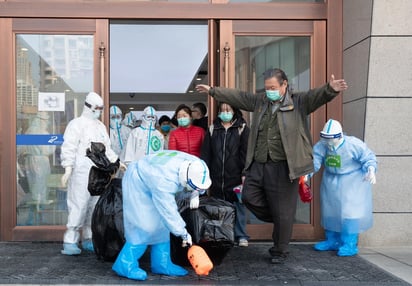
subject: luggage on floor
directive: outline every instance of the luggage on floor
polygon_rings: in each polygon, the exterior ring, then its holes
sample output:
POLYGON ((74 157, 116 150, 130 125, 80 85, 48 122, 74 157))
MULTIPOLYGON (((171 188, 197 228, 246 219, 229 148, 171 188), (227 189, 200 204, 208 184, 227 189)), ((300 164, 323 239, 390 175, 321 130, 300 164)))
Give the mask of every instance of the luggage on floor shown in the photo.
MULTIPOLYGON (((186 223, 186 227, 192 238, 194 244, 198 245, 204 249, 214 265, 219 265, 228 252, 234 245, 234 237, 235 207, 229 202, 215 198, 201 195, 200 199, 199 208, 191 210, 189 207, 188 200, 183 194, 176 197, 180 214, 186 223)), ((187 256, 188 249, 181 246, 181 239, 171 234, 171 245, 172 261, 177 264, 184 266, 190 266, 187 256)))

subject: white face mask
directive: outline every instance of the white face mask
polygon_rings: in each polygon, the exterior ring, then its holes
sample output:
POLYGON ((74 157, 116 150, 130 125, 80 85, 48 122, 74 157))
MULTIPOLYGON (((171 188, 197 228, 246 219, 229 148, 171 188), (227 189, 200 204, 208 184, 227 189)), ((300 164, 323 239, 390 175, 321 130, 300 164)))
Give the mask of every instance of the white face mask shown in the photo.
POLYGON ((95 110, 93 113, 93 118, 95 119, 99 119, 101 115, 101 111, 99 110, 95 110))
POLYGON ((333 151, 337 148, 339 147, 343 140, 343 138, 336 138, 332 139, 323 139, 324 141, 327 145, 329 149, 333 151))

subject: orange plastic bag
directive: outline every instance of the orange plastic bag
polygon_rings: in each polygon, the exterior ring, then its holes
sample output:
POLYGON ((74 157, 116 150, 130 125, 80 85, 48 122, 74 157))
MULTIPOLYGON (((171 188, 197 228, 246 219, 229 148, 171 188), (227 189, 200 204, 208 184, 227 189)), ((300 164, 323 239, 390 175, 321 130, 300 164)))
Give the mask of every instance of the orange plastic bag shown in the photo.
POLYGON ((302 202, 307 203, 311 202, 312 198, 312 194, 310 186, 304 181, 304 176, 303 176, 299 178, 299 192, 300 198, 302 202))
POLYGON ((213 266, 213 264, 205 251, 202 247, 196 245, 192 245, 189 249, 187 254, 189 262, 190 262, 193 268, 198 275, 208 275, 211 270, 212 270, 213 266))

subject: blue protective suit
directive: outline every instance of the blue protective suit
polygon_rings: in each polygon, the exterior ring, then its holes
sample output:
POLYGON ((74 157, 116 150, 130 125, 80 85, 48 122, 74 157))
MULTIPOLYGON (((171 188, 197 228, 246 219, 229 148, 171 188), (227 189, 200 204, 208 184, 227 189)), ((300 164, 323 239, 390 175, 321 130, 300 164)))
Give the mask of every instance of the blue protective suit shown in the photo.
POLYGON ((112 268, 118 275, 137 280, 143 280, 147 279, 147 273, 139 267, 139 259, 144 253, 149 244, 151 248, 151 272, 158 274, 180 276, 188 275, 188 271, 172 262, 170 255, 170 232, 179 237, 187 235, 186 225, 179 212, 175 199, 175 194, 184 188, 179 179, 179 171, 183 162, 198 160, 198 158, 187 153, 171 150, 166 150, 159 153, 148 155, 130 164, 125 172, 122 182, 124 227, 126 242, 118 256, 112 268))
POLYGON ((335 149, 331 150, 325 142, 319 141, 314 147, 314 165, 316 173, 323 165, 324 169, 320 190, 321 212, 321 225, 328 231, 350 233, 357 234, 365 231, 371 227, 373 223, 372 208, 372 201, 371 184, 363 179, 366 174, 369 166, 373 166, 376 171, 377 165, 376 155, 370 150, 364 142, 357 138, 352 136, 344 136, 343 143, 335 149))
POLYGON ((123 207, 125 236, 127 241, 133 245, 139 244, 152 245, 165 242, 170 240, 170 232, 179 237, 186 233, 185 224, 179 213, 175 198, 175 194, 184 188, 179 182, 179 167, 181 163, 187 160, 189 161, 198 160, 198 158, 189 154, 182 152, 170 150, 164 150, 159 153, 148 155, 130 164, 125 172, 122 183, 123 195, 123 207))

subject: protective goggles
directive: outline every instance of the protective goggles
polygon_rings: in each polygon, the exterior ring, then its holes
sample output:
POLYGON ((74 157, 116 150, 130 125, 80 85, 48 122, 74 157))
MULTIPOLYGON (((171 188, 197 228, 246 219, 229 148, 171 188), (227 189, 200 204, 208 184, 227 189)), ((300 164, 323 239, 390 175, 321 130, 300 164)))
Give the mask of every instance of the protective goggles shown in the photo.
POLYGON ((334 134, 328 134, 321 132, 320 135, 321 138, 324 139, 340 139, 342 137, 342 133, 334 134))
POLYGON ((200 192, 205 190, 199 188, 193 183, 191 179, 190 178, 187 182, 187 186, 188 184, 191 188, 192 189, 200 192))
POLYGON ((190 163, 187 169, 187 177, 186 175, 187 180, 187 184, 193 191, 197 191, 201 194, 205 193, 207 191, 204 189, 202 189, 196 186, 190 178, 189 180, 189 171, 190 163))
POLYGON ((152 115, 144 115, 144 120, 147 121, 155 121, 156 119, 156 117, 152 115))
POLYGON ((102 106, 93 106, 90 104, 86 102, 85 101, 85 106, 87 106, 89 108, 94 111, 97 110, 103 110, 104 108, 103 104, 102 106))
POLYGON ((110 116, 110 119, 121 119, 122 117, 122 115, 120 114, 114 114, 110 116))

